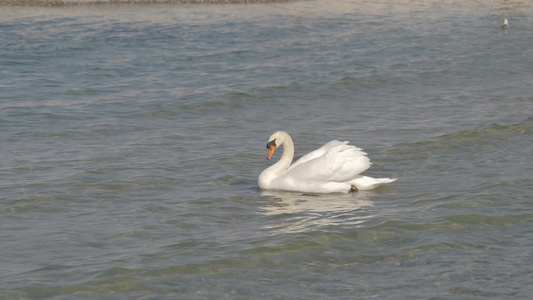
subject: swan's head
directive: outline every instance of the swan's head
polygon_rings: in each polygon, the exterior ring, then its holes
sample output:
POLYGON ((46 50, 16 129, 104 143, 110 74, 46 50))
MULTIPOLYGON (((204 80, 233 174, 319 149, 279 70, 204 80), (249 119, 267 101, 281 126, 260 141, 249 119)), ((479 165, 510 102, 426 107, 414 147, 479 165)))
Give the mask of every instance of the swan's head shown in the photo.
POLYGON ((270 136, 269 141, 266 146, 268 150, 268 152, 267 159, 270 160, 273 154, 277 147, 281 146, 284 142, 286 137, 289 135, 285 132, 281 131, 277 131, 270 136))
POLYGON ((266 146, 268 150, 267 160, 270 160, 274 152, 277 147, 275 138, 274 140, 269 141, 266 146))

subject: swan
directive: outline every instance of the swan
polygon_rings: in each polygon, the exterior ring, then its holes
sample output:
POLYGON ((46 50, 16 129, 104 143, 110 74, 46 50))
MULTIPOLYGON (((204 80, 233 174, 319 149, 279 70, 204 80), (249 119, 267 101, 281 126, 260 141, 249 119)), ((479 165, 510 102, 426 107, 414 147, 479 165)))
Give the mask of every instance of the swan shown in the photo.
POLYGON ((348 144, 348 140, 343 142, 336 140, 330 141, 320 148, 305 155, 291 165, 294 154, 294 144, 289 134, 283 131, 277 131, 271 135, 267 144, 268 151, 267 160, 271 159, 274 152, 278 147, 283 147, 283 154, 278 162, 264 170, 258 177, 258 186, 262 189, 280 190, 317 193, 328 193, 356 191, 373 189, 381 185, 395 181, 397 179, 385 178, 375 178, 359 175, 370 167, 371 163, 364 150, 348 144))

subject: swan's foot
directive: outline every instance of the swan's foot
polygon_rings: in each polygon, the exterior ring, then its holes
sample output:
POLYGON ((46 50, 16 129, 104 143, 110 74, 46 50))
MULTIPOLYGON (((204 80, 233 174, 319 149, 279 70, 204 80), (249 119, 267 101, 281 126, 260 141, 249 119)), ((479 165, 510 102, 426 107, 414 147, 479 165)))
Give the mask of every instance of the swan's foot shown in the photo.
POLYGON ((358 186, 352 185, 351 186, 350 191, 354 192, 358 192, 360 190, 356 187, 358 186))

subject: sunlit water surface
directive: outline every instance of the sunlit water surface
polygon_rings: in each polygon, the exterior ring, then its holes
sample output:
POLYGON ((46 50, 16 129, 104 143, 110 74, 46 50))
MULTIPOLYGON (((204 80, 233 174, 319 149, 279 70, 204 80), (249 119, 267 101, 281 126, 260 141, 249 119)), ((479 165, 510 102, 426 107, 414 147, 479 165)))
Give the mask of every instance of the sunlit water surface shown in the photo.
POLYGON ((0 156, 0 295, 2 299, 311 299, 330 298, 353 299, 529 299, 533 293, 533 133, 533 5, 526 1, 377 1, 319 0, 276 4, 244 5, 114 5, 44 8, 0 7, 0 156), (294 139, 297 157, 333 139, 347 140, 368 152, 373 164, 367 175, 400 178, 395 182, 371 192, 325 195, 259 191, 256 180, 259 173, 273 162, 265 160, 267 139, 274 130, 287 130, 294 139), (509 19, 510 30, 501 30, 504 17, 509 19))

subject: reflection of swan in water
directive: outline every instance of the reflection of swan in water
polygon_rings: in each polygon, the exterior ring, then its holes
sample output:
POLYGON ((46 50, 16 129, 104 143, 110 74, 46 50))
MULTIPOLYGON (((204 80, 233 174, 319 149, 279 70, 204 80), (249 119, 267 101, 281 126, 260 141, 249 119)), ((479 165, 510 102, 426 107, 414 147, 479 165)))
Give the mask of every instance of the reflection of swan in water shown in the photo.
POLYGON ((263 209, 262 213, 269 216, 277 216, 276 223, 266 226, 265 229, 277 229, 284 233, 304 232, 310 230, 316 230, 322 227, 331 226, 351 226, 360 224, 373 217, 364 209, 374 205, 369 199, 369 195, 373 192, 344 193, 332 194, 312 194, 276 191, 263 191, 261 195, 268 198, 266 205, 263 209))

